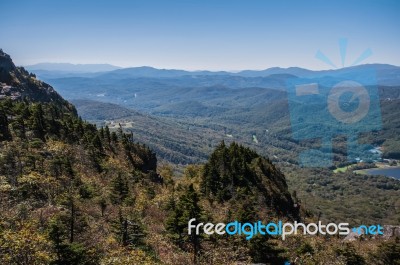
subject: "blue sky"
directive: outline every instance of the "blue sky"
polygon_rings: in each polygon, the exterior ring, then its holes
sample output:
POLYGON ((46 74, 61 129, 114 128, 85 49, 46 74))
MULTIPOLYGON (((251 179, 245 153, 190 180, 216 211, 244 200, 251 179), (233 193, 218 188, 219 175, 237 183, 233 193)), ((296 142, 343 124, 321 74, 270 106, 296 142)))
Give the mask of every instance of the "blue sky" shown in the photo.
POLYGON ((133 1, 101 1, 0 0, 0 47, 12 56, 17 65, 26 65, 41 62, 98 63, 109 63, 125 67, 146 65, 161 68, 175 68, 193 70, 207 69, 218 70, 263 69, 276 66, 285 67, 296 66, 314 69, 327 69, 332 67, 316 59, 315 54, 319 49, 330 58, 335 64, 340 65, 338 38, 348 38, 348 47, 346 65, 351 64, 365 49, 370 48, 374 54, 363 63, 385 63, 400 65, 400 1, 369 1, 291 1, 287 0, 275 1, 202 0, 196 1, 157 1, 153 0, 133 1))

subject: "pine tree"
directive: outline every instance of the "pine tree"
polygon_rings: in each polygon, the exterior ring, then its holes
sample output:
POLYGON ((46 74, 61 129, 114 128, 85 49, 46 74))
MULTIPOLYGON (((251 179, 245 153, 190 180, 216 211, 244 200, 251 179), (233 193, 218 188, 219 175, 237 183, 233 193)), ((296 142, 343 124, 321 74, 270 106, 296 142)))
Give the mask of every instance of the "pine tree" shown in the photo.
POLYGON ((32 110, 31 123, 32 129, 36 137, 44 141, 45 139, 45 130, 46 132, 44 114, 42 104, 35 104, 37 105, 33 105, 32 110))
POLYGON ((186 249, 186 244, 189 244, 193 253, 193 262, 196 263, 197 256, 200 250, 201 236, 194 233, 188 234, 187 227, 187 222, 193 218, 197 220, 192 224, 195 225, 200 222, 201 218, 202 209, 199 205, 199 199, 198 195, 191 184, 186 190, 184 194, 180 197, 176 205, 171 212, 166 222, 166 228, 170 235, 181 248, 186 249))
POLYGON ((116 133, 117 132, 112 132, 111 135, 111 141, 114 143, 118 143, 118 137, 116 133))
POLYGON ((247 242, 249 250, 249 255, 251 256, 253 263, 272 264, 284 264, 287 259, 284 255, 285 250, 276 246, 276 244, 271 241, 268 237, 257 235, 247 242))
POLYGON ((105 136, 106 140, 110 146, 111 140, 111 136, 110 131, 108 126, 105 126, 105 136))
POLYGON ((9 124, 8 120, 7 115, 3 107, 0 107, 0 141, 6 140, 7 141, 11 140, 12 139, 11 134, 9 128, 8 129, 9 124))
POLYGON ((80 244, 75 242, 71 242, 68 233, 69 228, 67 226, 60 218, 55 218, 50 222, 49 229, 49 238, 53 243, 53 247, 57 257, 51 264, 54 265, 91 265, 97 264, 97 257, 92 254, 90 255, 88 254, 86 249, 80 244))
POLYGON ((143 225, 139 222, 139 218, 132 216, 128 217, 122 213, 121 207, 118 213, 118 220, 113 223, 113 228, 118 240, 122 246, 143 247, 145 246, 144 239, 145 235, 143 225))
POLYGON ((396 265, 400 265, 400 238, 398 237, 397 237, 393 240, 391 240, 386 242, 382 242, 378 247, 377 252, 372 255, 377 264, 382 265, 391 264, 396 265))
POLYGON ((95 149, 100 153, 104 152, 103 151, 103 148, 101 140, 98 134, 96 134, 93 138, 92 140, 92 144, 95 149))
POLYGON ((101 126, 99 133, 102 140, 105 138, 104 128, 102 127, 101 126))
POLYGON ((119 174, 113 180, 111 184, 112 186, 111 200, 114 204, 118 204, 119 205, 123 203, 128 196, 129 194, 129 189, 127 181, 125 177, 123 177, 121 173, 117 173, 119 174))

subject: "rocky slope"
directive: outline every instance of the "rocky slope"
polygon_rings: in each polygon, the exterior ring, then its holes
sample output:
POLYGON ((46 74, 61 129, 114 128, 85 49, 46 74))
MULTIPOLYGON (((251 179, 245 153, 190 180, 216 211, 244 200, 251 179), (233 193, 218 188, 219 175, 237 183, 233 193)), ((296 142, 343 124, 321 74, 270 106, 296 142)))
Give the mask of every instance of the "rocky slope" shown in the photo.
POLYGON ((56 105, 63 106, 73 111, 75 111, 74 107, 60 96, 50 85, 37 79, 35 75, 27 71, 22 67, 16 67, 11 58, 11 57, 0 49, 0 98, 10 98, 14 100, 22 100, 24 99, 32 101, 49 102, 55 103, 56 105))

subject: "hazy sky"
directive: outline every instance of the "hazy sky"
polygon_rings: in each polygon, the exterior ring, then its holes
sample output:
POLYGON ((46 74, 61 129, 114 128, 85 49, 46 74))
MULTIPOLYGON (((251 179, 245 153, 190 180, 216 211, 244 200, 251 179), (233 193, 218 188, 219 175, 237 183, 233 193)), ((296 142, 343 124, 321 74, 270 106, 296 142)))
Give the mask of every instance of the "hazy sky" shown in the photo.
POLYGON ((277 66, 283 67, 298 66, 313 69, 322 69, 333 68, 314 58, 319 49, 336 64, 341 66, 338 39, 348 38, 347 65, 351 64, 365 49, 370 48, 373 53, 364 63, 385 63, 400 65, 400 1, 369 1, 287 1, 283 0, 269 1, 204 0, 192 1, 155 0, 132 1, 87 1, 63 0, 57 1, 43 0, 33 1, 11 0, 0 0, 0 47, 12 56, 16 64, 23 65, 46 62, 95 63, 108 63, 120 66, 152 66, 160 68, 174 68, 196 70, 204 69, 219 70, 261 69, 277 66))

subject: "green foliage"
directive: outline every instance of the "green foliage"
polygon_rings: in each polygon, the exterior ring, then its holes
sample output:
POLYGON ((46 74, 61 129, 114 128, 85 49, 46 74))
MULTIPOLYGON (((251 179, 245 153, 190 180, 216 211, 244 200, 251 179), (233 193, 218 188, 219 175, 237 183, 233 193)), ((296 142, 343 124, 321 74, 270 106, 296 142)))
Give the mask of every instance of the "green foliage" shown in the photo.
MULTIPOLYGON (((2 213, 0 220, 0 260, 2 264, 99 264, 102 257, 110 251, 105 247, 110 244, 102 242, 111 232, 104 233, 93 230, 99 227, 110 228, 115 222, 120 224, 123 237, 121 244, 136 247, 144 245, 145 234, 139 216, 123 215, 122 218, 110 216, 120 204, 132 210, 136 205, 132 199, 134 187, 128 178, 134 171, 138 176, 136 186, 144 185, 149 192, 155 192, 149 183, 155 173, 157 162, 155 155, 147 146, 133 142, 131 137, 121 133, 121 140, 112 141, 110 132, 105 129, 102 133, 93 125, 83 121, 72 111, 55 103, 31 103, 27 101, 0 100, 0 115, 6 113, 7 123, 0 123, 0 202, 2 213), (29 222, 33 220, 40 220, 40 227, 25 229, 19 233, 17 223, 29 222), (19 257, 16 253, 11 256, 3 252, 3 248, 9 253, 20 252, 25 256, 19 257), (106 201, 109 196, 113 198, 114 206, 106 201), (132 162, 124 160, 125 156, 131 156, 132 162), (1 241, 3 236, 13 244, 1 241), (93 205, 99 205, 100 210, 94 209, 93 205), (24 240, 31 240, 29 244, 24 240)), ((151 248, 146 245, 145 253, 149 253, 151 248)))
POLYGON ((122 204, 127 198, 129 194, 129 188, 127 180, 121 173, 118 173, 116 177, 112 180, 111 201, 115 204, 122 204))
POLYGON ((201 183, 201 190, 204 195, 211 200, 216 200, 219 202, 223 202, 231 200, 237 202, 243 202, 245 209, 252 205, 246 203, 246 198, 250 200, 250 197, 261 195, 264 199, 265 206, 286 214, 290 213, 294 218, 297 214, 294 209, 294 204, 289 192, 284 175, 267 159, 260 156, 255 152, 233 142, 228 148, 223 141, 211 155, 208 161, 205 165, 201 183))
POLYGON ((375 261, 377 265, 384 265, 388 264, 395 265, 399 265, 400 263, 400 238, 395 238, 397 239, 388 242, 384 242, 379 245, 375 254, 372 255, 372 259, 375 261))
POLYGON ((31 113, 32 113, 30 121, 29 121, 31 126, 30 126, 33 132, 34 136, 40 139, 44 140, 45 134, 45 129, 46 124, 45 122, 43 109, 41 104, 37 104, 32 106, 31 113))
POLYGON ((201 235, 197 235, 194 233, 188 234, 187 225, 190 219, 194 218, 197 220, 191 224, 196 225, 201 222, 202 216, 202 209, 199 205, 199 197, 197 193, 194 189, 191 183, 186 189, 183 195, 181 196, 176 204, 173 201, 169 203, 170 214, 166 221, 166 229, 170 235, 173 241, 183 249, 188 249, 187 243, 193 249, 194 259, 196 258, 200 249, 201 235))
POLYGON ((400 183, 398 180, 382 176, 369 176, 357 174, 350 171, 343 173, 334 173, 328 169, 315 169, 307 168, 299 169, 287 165, 284 169, 286 178, 289 186, 296 190, 297 197, 301 198, 300 205, 316 216, 321 212, 321 220, 325 222, 331 221, 344 222, 348 222, 354 225, 362 223, 381 223, 386 224, 391 223, 395 224, 399 222, 400 214, 399 202, 400 190, 400 183))
POLYGON ((44 143, 42 140, 38 139, 32 139, 32 141, 30 143, 30 147, 33 148, 38 149, 42 147, 43 147, 44 143))
MULTIPOLYGON (((289 220, 297 217, 284 175, 271 161, 249 148, 233 143, 229 145, 216 144, 225 137, 236 137, 264 154, 267 146, 269 154, 282 155, 282 159, 292 163, 294 154, 302 148, 298 143, 291 143, 284 126, 278 122, 286 114, 279 111, 279 105, 271 104, 271 108, 249 114, 229 106, 222 116, 219 110, 194 102, 180 105, 180 111, 186 112, 190 109, 203 113, 212 112, 211 116, 205 117, 195 126, 169 120, 162 120, 135 113, 135 123, 108 123, 100 129, 78 117, 74 108, 47 85, 36 80, 23 69, 15 69, 15 89, 26 89, 26 99, 0 101, 0 203, 2 213, 0 217, 0 264, 154 264, 158 262, 168 264, 225 264, 259 262, 274 264, 283 262, 286 255, 300 255, 300 263, 309 256, 318 264, 327 264, 318 256, 325 250, 312 243, 314 254, 309 247, 292 247, 287 242, 259 236, 247 242, 241 236, 233 237, 188 234, 187 222, 194 217, 199 222, 239 219, 244 222, 267 218, 277 219, 275 215, 289 220), (166 167, 157 170, 157 156, 143 142, 151 144, 167 160, 178 162, 205 160, 212 148, 217 146, 204 167, 200 165, 186 167, 182 178, 178 178, 174 169, 166 167), (265 132, 264 124, 272 131, 279 134, 273 136, 265 132), (258 138, 260 144, 244 140, 258 138), (274 120, 267 117, 273 109, 274 120), (208 122, 215 117, 217 122, 208 122), (280 153, 284 149, 288 152, 280 153)), ((358 262, 362 253, 339 248, 336 254, 328 251, 330 261, 336 257, 347 262, 358 262)), ((328 179, 317 178, 314 182, 330 191, 329 197, 346 191, 328 179)), ((373 186, 386 192, 398 191, 396 184, 379 180, 373 186)), ((336 248, 341 243, 331 238, 323 247, 336 248)), ((293 195, 297 203, 303 202, 302 185, 297 186, 299 196, 293 195)), ((390 253, 398 248, 382 248, 385 257, 397 258, 390 253)), ((268 90, 268 97, 284 93, 268 90)), ((222 89, 210 91, 226 94, 222 89)), ((307 187, 312 190, 323 191, 313 186, 307 187)), ((379 202, 388 200, 383 195, 379 202)), ((324 240, 320 236, 311 240, 324 240)), ((304 241, 310 238, 298 236, 304 241)), ((123 110, 131 116, 131 111, 123 110)))
POLYGON ((249 247, 249 253, 254 263, 275 264, 284 264, 287 259, 284 254, 285 250, 280 248, 271 240, 264 236, 257 235, 251 239, 248 243, 249 247))
POLYGON ((30 222, 26 222, 15 229, 0 229, 0 263, 10 265, 37 265, 48 264, 53 261, 54 257, 51 251, 51 244, 47 239, 45 235, 38 230, 38 227, 30 222))
POLYGON ((114 232, 119 243, 123 246, 127 246, 139 248, 142 248, 146 246, 144 240, 145 234, 143 224, 141 224, 139 218, 133 214, 129 215, 123 214, 120 208, 118 214, 118 218, 113 224, 114 232))
POLYGON ((69 244, 61 244, 59 247, 58 252, 59 258, 49 264, 54 265, 94 265, 98 264, 98 262, 99 258, 91 253, 89 253, 87 249, 85 247, 78 243, 73 243, 69 244))
MULTIPOLYGON (((286 93, 275 89, 247 88, 239 91, 219 87, 213 88, 203 87, 204 91, 210 92, 211 97, 204 101, 202 92, 201 104, 196 99, 199 88, 194 91, 190 89, 181 96, 183 101, 172 104, 168 102, 162 104, 150 96, 159 93, 165 93, 163 85, 158 85, 156 89, 153 83, 147 87, 147 100, 136 102, 134 108, 150 112, 158 116, 145 115, 118 105, 91 101, 89 102, 77 101, 77 106, 84 117, 87 112, 91 120, 104 124, 105 119, 110 127, 119 122, 129 124, 134 120, 134 127, 124 127, 133 133, 135 138, 151 146, 160 158, 176 164, 198 163, 205 161, 222 139, 227 143, 234 140, 257 151, 261 155, 268 156, 285 174, 290 189, 296 189, 299 197, 310 213, 322 211, 322 219, 327 220, 361 222, 365 221, 385 223, 398 223, 400 213, 395 206, 399 195, 396 180, 385 181, 378 177, 355 176, 349 171, 344 174, 335 175, 330 170, 310 169, 303 169, 297 166, 299 152, 307 149, 320 147, 318 140, 301 142, 293 141, 290 128, 290 117, 287 105, 286 93), (259 144, 252 142, 252 135, 256 135, 259 144), (378 203, 371 204, 370 201, 376 198, 380 199, 378 203), (190 101, 185 100, 188 92, 190 96, 190 101)), ((399 153, 400 132, 399 121, 399 86, 392 87, 378 87, 381 99, 390 99, 380 101, 382 117, 382 131, 361 134, 358 143, 370 143, 376 146, 382 146, 383 156, 387 158, 397 158, 399 153)), ((347 138, 339 135, 333 142, 334 166, 347 166, 347 138)), ((91 93, 100 89, 97 82, 92 81, 91 87, 85 86, 86 92, 91 93)), ((121 92, 114 94, 120 97, 122 92, 133 93, 123 89, 122 83, 119 88, 113 84, 112 90, 121 92)), ((229 196, 229 192, 221 191, 221 197, 229 196)), ((57 80, 66 87, 67 80, 57 80)), ((76 90, 81 91, 81 87, 74 83, 76 90)), ((136 84, 138 89, 143 89, 143 84, 136 84)), ((70 93, 69 86, 63 93, 70 93)), ((317 112, 311 109, 313 116, 317 112)), ((141 99, 146 96, 141 92, 141 99)), ((126 104, 130 104, 129 99, 126 104)))
POLYGON ((52 220, 49 226, 49 239, 53 242, 53 247, 57 257, 51 264, 58 265, 71 265, 69 264, 81 265, 85 264, 86 265, 98 264, 98 256, 94 253, 92 253, 81 244, 74 242, 70 242, 69 237, 68 230, 68 226, 61 219, 57 218, 52 220))
MULTIPOLYGON (((394 181, 386 178, 357 176, 349 174, 339 174, 337 179, 330 178, 329 171, 298 171, 288 167, 291 187, 296 187, 297 192, 291 198, 284 175, 270 161, 250 149, 234 143, 230 145, 220 144, 212 154, 203 170, 202 166, 192 166, 187 168, 182 179, 176 178, 174 171, 166 167, 160 170, 161 176, 165 178, 165 186, 158 185, 162 179, 157 173, 157 160, 155 154, 146 146, 134 142, 137 134, 125 134, 123 129, 112 133, 108 127, 98 130, 95 126, 83 121, 64 104, 0 100, 0 201, 2 212, 0 223, 0 260, 2 264, 97 264, 119 262, 140 264, 142 260, 152 264, 155 260, 148 257, 153 255, 151 248, 157 249, 160 260, 168 264, 189 264, 188 259, 183 259, 189 252, 193 253, 194 262, 198 256, 211 253, 214 248, 224 252, 228 257, 222 264, 245 261, 250 257, 252 261, 274 264, 284 262, 286 242, 281 242, 278 247, 275 240, 256 237, 249 241, 212 237, 203 237, 187 234, 187 221, 194 217, 199 222, 207 219, 223 220, 233 218, 250 221, 276 213, 289 219, 298 216, 292 204, 307 202, 310 209, 317 211, 322 210, 315 207, 321 200, 329 205, 325 210, 326 216, 339 218, 337 214, 360 216, 366 220, 382 220, 389 209, 395 221, 399 186, 394 181), (375 194, 376 205, 364 200, 369 194, 375 194), (354 203, 359 208, 356 213, 352 213, 348 203, 354 203), (231 251, 240 253, 229 257, 231 251), (37 225, 30 224, 33 220, 38 221, 37 225), (141 259, 135 259, 138 252, 141 259), (329 211, 338 208, 335 213, 329 211), (201 197, 196 190, 201 190, 201 197)), ((398 243, 385 243, 379 247, 373 259, 382 264, 397 264, 398 243)), ((351 247, 339 248, 329 260, 338 257, 350 264, 363 264, 365 254, 351 247)), ((317 264, 324 251, 320 247, 306 243, 292 248, 291 252, 305 260, 310 255, 317 264)), ((178 140, 167 142, 168 148, 185 150, 187 157, 204 157, 205 148, 197 146, 186 149, 178 140)), ((328 250, 341 245, 333 239, 324 245, 328 250)), ((284 138, 272 142, 277 145, 286 143, 286 147, 294 147, 284 138)), ((204 264, 210 264, 212 258, 201 260, 204 264)), ((257 136, 261 143, 265 138, 257 136)))
POLYGON ((310 254, 314 254, 314 250, 312 246, 307 242, 305 242, 302 244, 296 249, 296 253, 300 255, 303 255, 308 253, 310 254))
POLYGON ((344 246, 337 249, 336 250, 336 254, 339 256, 343 257, 346 263, 344 264, 349 265, 361 265, 366 264, 366 262, 364 258, 362 256, 357 253, 353 245, 349 244, 345 244, 344 246))
POLYGON ((3 140, 11 140, 11 136, 12 137, 8 127, 9 127, 9 124, 6 111, 5 111, 4 107, 1 106, 0 109, 0 141, 3 140))

